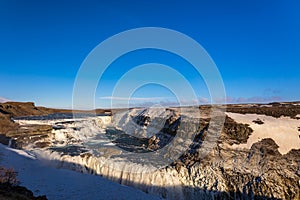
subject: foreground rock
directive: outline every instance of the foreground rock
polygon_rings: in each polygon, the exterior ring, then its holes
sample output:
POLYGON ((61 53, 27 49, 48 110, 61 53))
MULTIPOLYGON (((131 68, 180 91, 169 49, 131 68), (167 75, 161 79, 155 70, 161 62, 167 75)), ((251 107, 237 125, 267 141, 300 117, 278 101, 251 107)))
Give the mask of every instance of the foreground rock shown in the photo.
POLYGON ((3 200, 41 200, 47 200, 46 196, 39 196, 35 197, 33 194, 33 192, 24 187, 20 186, 13 186, 6 184, 0 184, 0 199, 3 200))

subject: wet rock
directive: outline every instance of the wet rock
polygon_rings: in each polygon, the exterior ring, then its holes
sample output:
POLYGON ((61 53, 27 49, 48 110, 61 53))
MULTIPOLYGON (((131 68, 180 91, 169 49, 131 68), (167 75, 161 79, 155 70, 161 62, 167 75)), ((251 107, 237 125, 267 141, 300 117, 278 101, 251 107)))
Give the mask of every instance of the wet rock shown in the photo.
POLYGON ((0 134, 0 143, 6 145, 8 145, 11 138, 4 135, 5 134, 0 134))
POLYGON ((105 158, 108 158, 114 155, 118 155, 121 154, 121 150, 114 148, 108 147, 104 147, 106 148, 99 148, 98 151, 101 155, 102 156, 105 158))
POLYGON ((35 148, 45 148, 51 146, 51 142, 37 142, 34 144, 35 148))
POLYGON ((30 144, 34 144, 37 141, 44 142, 41 144, 45 145, 47 140, 50 139, 50 138, 52 134, 52 126, 50 125, 28 125, 26 126, 21 126, 16 130, 12 131, 8 131, 6 134, 7 137, 14 138, 15 145, 14 146, 14 147, 19 148, 21 148, 30 144))
POLYGON ((80 154, 88 152, 88 148, 87 150, 84 146, 80 146, 70 145, 69 146, 57 147, 50 147, 49 149, 53 151, 61 153, 62 155, 77 156, 82 155, 80 154))
POLYGON ((160 139, 155 136, 157 135, 155 135, 149 139, 148 144, 148 149, 153 150, 159 149, 160 146, 159 145, 160 139))

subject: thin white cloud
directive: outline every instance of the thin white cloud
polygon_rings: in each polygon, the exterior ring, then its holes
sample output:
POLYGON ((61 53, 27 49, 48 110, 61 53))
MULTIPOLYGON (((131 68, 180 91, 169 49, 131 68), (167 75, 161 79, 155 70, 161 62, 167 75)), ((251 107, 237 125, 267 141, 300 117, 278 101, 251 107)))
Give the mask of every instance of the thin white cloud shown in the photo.
MULTIPOLYGON (((182 99, 181 102, 174 100, 174 97, 153 97, 149 98, 139 97, 128 98, 122 97, 100 97, 100 99, 115 100, 120 100, 120 102, 114 104, 115 107, 123 107, 121 108, 130 107, 150 107, 155 105, 159 105, 165 107, 170 106, 168 107, 177 106, 192 106, 205 104, 209 104, 211 103, 209 99, 204 97, 199 97, 196 99, 192 99, 190 100, 186 99, 182 99), (130 104, 128 101, 129 101, 132 100, 130 104), (128 102, 126 103, 123 101, 127 101, 128 102)), ((280 101, 284 100, 282 98, 278 96, 264 97, 256 96, 258 97, 253 97, 247 98, 241 97, 237 98, 231 97, 227 97, 223 99, 218 99, 215 103, 227 104, 244 103, 263 103, 275 101, 280 101)))
POLYGON ((104 97, 99 97, 99 99, 104 100, 117 101, 114 103, 114 107, 122 107, 124 108, 129 106, 130 107, 150 107, 154 105, 167 106, 193 106, 201 104, 205 104, 209 103, 209 99, 204 97, 199 97, 196 99, 181 99, 181 101, 179 101, 174 97, 134 97, 130 98, 126 97, 106 96, 104 97), (131 103, 128 102, 132 101, 131 102, 131 103))
POLYGON ((0 97, 0 103, 2 103, 10 101, 12 101, 3 97, 0 97))
POLYGON ((119 97, 111 96, 107 96, 105 97, 100 97, 100 99, 105 100, 112 100, 127 101, 154 101, 166 99, 171 98, 169 97, 128 97, 130 98, 126 97, 119 97))
POLYGON ((241 97, 237 98, 231 97, 226 97, 226 99, 219 99, 218 102, 225 103, 265 103, 275 101, 282 101, 283 99, 282 97, 278 96, 255 96, 253 97, 241 97))
POLYGON ((114 106, 119 107, 124 107, 122 108, 129 107, 147 107, 158 106, 167 107, 184 106, 197 106, 199 105, 199 101, 193 100, 182 100, 181 102, 170 100, 166 99, 168 100, 152 101, 143 101, 135 102, 131 104, 119 103, 114 104, 114 106))
POLYGON ((204 97, 199 97, 198 100, 199 103, 209 103, 209 99, 204 97))
POLYGON ((265 97, 256 96, 256 97, 245 98, 241 97, 237 99, 236 100, 237 103, 252 103, 250 102, 257 103, 255 102, 259 103, 262 103, 276 101, 282 101, 283 99, 283 98, 279 96, 275 96, 265 97))

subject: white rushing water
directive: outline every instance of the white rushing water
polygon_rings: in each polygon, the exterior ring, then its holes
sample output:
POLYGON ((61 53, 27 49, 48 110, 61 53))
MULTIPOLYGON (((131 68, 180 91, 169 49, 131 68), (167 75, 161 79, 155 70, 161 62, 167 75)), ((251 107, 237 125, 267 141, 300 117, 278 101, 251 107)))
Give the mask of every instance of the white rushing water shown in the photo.
MULTIPOLYGON (((52 132, 49 137, 35 136, 40 138, 23 147, 23 148, 32 152, 35 157, 43 163, 48 166, 67 169, 90 174, 96 174, 119 183, 139 189, 145 192, 169 199, 182 199, 199 197, 201 190, 197 190, 193 177, 190 177, 188 169, 183 167, 179 172, 175 167, 170 167, 170 164, 186 153, 192 143, 199 128, 200 116, 200 112, 198 107, 176 108, 171 109, 167 108, 158 108, 154 107, 149 109, 131 109, 114 113, 113 116, 77 116, 73 118, 68 115, 61 116, 58 114, 47 116, 29 117, 13 119, 18 123, 23 126, 35 124, 43 125, 47 124, 53 127, 52 132), (46 147, 42 147, 37 143, 50 144, 46 147)), ((198 152, 200 158, 206 156, 217 143, 219 132, 214 130, 222 129, 223 121, 218 119, 224 119, 219 110, 211 113, 201 113, 205 119, 214 118, 218 120, 211 120, 210 127, 212 131, 206 135, 206 139, 201 144, 202 150, 198 152)))
POLYGON ((10 138, 8 143, 8 147, 11 147, 12 145, 13 138, 10 138))
MULTIPOLYGON (((85 173, 97 174, 119 183, 137 188, 152 194, 156 194, 169 199, 174 199, 183 198, 184 194, 182 186, 177 171, 172 168, 164 168, 158 169, 158 167, 147 164, 147 159, 155 159, 150 163, 158 163, 157 158, 162 159, 154 153, 150 154, 138 154, 126 151, 116 146, 106 134, 107 128, 112 127, 136 138, 149 138, 162 129, 167 119, 174 114, 169 110, 164 111, 155 108, 150 110, 134 109, 124 112, 115 114, 113 118, 110 116, 97 116, 85 118, 69 119, 32 119, 28 118, 16 119, 15 121, 21 125, 40 124, 48 124, 53 126, 52 136, 49 138, 42 138, 37 142, 50 141, 52 147, 46 148, 36 148, 33 143, 25 148, 33 152, 36 157, 45 164, 53 167, 69 169, 85 173), (141 118, 147 116, 151 118, 151 123, 141 118), (141 120, 145 124, 137 124, 136 120, 141 120)), ((181 141, 192 142, 187 139, 181 141)))

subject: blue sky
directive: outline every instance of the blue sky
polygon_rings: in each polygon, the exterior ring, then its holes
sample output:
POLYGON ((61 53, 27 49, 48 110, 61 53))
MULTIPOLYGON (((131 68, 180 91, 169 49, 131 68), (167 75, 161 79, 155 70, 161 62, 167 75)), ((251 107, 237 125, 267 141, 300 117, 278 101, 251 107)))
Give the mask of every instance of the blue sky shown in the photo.
MULTIPOLYGON (((193 38, 205 48, 216 64, 223 78, 228 101, 233 103, 244 102, 292 101, 300 99, 299 79, 300 69, 300 3, 296 1, 233 1, 161 1, 157 0, 151 1, 126 0, 110 1, 27 1, 1 0, 0 5, 0 71, 0 97, 16 101, 34 101, 38 105, 70 108, 72 104, 72 94, 74 81, 78 70, 89 52, 101 42, 113 35, 129 29, 143 27, 163 27, 179 31, 193 38)), ((187 77, 194 86, 199 98, 209 99, 209 95, 206 90, 201 77, 193 75, 193 69, 183 60, 165 52, 147 50, 143 52, 134 52, 117 60, 110 66, 96 92, 95 100, 98 108, 107 106, 107 100, 111 95, 111 89, 123 73, 135 65, 150 62, 159 62, 171 65, 187 77)), ((156 85, 148 86, 138 89, 134 95, 137 101, 159 97, 173 97, 169 90, 156 85)))

